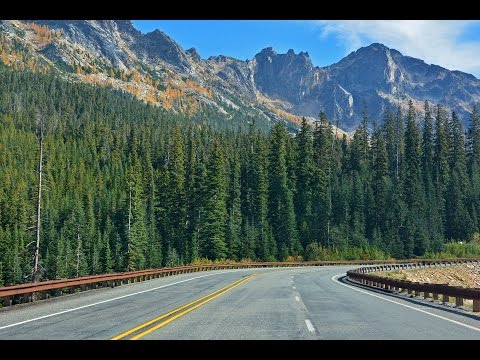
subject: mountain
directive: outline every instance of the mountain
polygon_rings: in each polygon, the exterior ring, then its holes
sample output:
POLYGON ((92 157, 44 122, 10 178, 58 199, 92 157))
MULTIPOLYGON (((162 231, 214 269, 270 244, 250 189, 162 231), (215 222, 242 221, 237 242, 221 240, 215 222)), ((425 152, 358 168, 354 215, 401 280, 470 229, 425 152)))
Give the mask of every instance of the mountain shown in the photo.
POLYGON ((480 81, 473 76, 459 71, 451 71, 402 54, 381 44, 373 44, 353 52, 337 63, 326 67, 314 66, 307 52, 279 54, 271 48, 262 49, 253 59, 244 61, 221 55, 203 59, 194 48, 185 50, 166 34, 158 30, 143 35, 127 20, 20 21, 12 20, 0 20, 0 59, 4 64, 21 70, 26 68, 38 72, 54 71, 71 80, 91 83, 123 90, 146 102, 172 111, 195 114, 204 109, 209 109, 225 116, 226 122, 238 113, 247 118, 256 117, 268 122, 281 121, 292 127, 305 116, 312 122, 321 110, 343 130, 351 131, 360 123, 365 102, 371 120, 381 121, 386 106, 406 106, 409 99, 413 100, 418 111, 422 110, 424 101, 443 104, 449 110, 455 110, 466 124, 473 103, 480 102, 480 81))
POLYGON ((434 104, 441 104, 450 110, 455 110, 466 122, 473 104, 480 102, 480 81, 472 75, 458 71, 451 71, 436 65, 428 65, 422 60, 403 55, 396 50, 391 49, 381 44, 375 43, 353 52, 337 63, 323 68, 314 67, 307 53, 300 52, 297 56, 291 49, 285 54, 276 54, 271 48, 265 49, 255 56, 256 64, 255 77, 257 88, 266 95, 272 98, 284 101, 289 112, 300 115, 315 116, 322 108, 332 121, 338 121, 342 128, 352 130, 361 122, 364 101, 371 119, 382 121, 382 115, 387 105, 394 106, 400 104, 406 108, 409 99, 412 99, 418 111, 422 111, 425 99, 434 104))

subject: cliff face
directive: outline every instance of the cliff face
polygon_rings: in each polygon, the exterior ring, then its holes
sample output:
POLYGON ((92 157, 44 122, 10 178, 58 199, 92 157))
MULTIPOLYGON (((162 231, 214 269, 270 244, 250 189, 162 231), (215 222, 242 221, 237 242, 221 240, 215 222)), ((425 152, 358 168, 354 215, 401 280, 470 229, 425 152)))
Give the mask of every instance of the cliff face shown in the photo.
POLYGON ((291 50, 286 54, 276 54, 271 48, 262 50, 255 58, 257 62, 255 78, 258 89, 271 97, 291 102, 291 112, 302 115, 316 116, 320 110, 324 110, 332 121, 339 121, 340 127, 351 129, 355 128, 361 120, 363 103, 366 103, 370 118, 381 122, 383 112, 388 104, 392 106, 399 104, 406 106, 408 99, 412 99, 420 111, 425 100, 445 105, 449 110, 455 110, 466 121, 472 105, 480 101, 480 81, 470 74, 448 70, 436 65, 429 65, 421 60, 406 56, 381 44, 373 44, 353 52, 336 64, 323 68, 313 67, 307 53, 294 54, 291 50))
POLYGON ((169 36, 158 30, 144 34, 135 29, 129 20, 24 21, 4 20, 0 22, 2 38, 2 61, 10 66, 29 67, 35 71, 54 70, 73 80, 90 82, 122 89, 147 102, 176 111, 194 112, 203 107, 213 108, 228 117, 232 111, 240 111, 250 116, 259 116, 274 121, 298 122, 303 115, 313 119, 322 110, 343 129, 352 130, 360 123, 364 102, 371 119, 381 122, 386 105, 405 106, 410 98, 420 112, 425 100, 442 104, 449 110, 455 110, 466 124, 473 103, 480 102, 480 80, 469 74, 445 69, 402 54, 381 44, 373 44, 353 52, 337 63, 323 68, 314 66, 307 52, 278 54, 271 48, 262 49, 252 60, 243 61, 222 55, 203 60, 195 49, 184 50, 169 36))

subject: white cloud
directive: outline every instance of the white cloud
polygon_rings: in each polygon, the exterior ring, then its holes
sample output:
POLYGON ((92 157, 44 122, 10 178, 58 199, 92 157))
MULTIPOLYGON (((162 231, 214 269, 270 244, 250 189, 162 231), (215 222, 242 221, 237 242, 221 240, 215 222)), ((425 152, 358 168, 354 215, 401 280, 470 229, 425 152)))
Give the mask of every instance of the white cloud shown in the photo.
POLYGON ((398 49, 402 54, 422 59, 428 63, 439 65, 452 70, 459 70, 473 74, 479 77, 480 73, 480 31, 477 39, 465 41, 461 41, 461 35, 472 25, 480 25, 480 21, 474 20, 327 20, 314 22, 320 28, 322 37, 335 36, 345 48, 346 53, 356 50, 360 47, 368 45, 373 42, 379 42, 391 48, 398 49))

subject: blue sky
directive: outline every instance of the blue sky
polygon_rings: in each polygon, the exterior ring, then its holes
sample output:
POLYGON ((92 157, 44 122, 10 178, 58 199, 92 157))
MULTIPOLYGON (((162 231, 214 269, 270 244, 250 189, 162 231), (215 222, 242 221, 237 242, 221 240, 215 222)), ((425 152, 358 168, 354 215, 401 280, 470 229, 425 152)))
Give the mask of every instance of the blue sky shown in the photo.
POLYGON ((296 52, 305 51, 309 53, 314 65, 325 66, 338 61, 350 52, 374 42, 380 42, 407 55, 420 58, 429 63, 434 63, 452 70, 459 70, 470 73, 480 79, 480 21, 475 20, 307 20, 157 20, 134 20, 134 27, 145 33, 158 29, 169 35, 185 49, 195 47, 203 58, 221 54, 245 60, 250 59, 263 48, 271 46, 281 54, 291 48, 296 52))

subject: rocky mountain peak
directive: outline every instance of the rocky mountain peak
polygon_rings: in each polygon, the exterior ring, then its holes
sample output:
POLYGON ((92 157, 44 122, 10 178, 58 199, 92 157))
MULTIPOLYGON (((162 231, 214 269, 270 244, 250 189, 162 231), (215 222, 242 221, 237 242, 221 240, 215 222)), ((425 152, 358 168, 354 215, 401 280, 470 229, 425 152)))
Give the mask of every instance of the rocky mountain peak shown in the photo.
POLYGON ((191 48, 185 51, 194 61, 198 62, 202 60, 200 55, 196 49, 195 48, 191 48))
POLYGON ((255 64, 256 62, 254 77, 256 85, 260 91, 276 99, 283 99, 292 103, 296 103, 302 99, 305 95, 318 81, 318 77, 315 73, 314 68, 308 53, 301 52, 296 55, 293 49, 289 49, 286 54, 278 54, 271 48, 266 48, 255 56, 255 64))
POLYGON ((275 56, 277 54, 275 50, 272 47, 268 47, 263 49, 256 55, 261 56, 275 56))
POLYGON ((171 38, 160 30, 157 29, 140 37, 132 47, 139 57, 143 59, 143 60, 152 64, 159 61, 163 61, 179 70, 184 71, 190 67, 187 57, 183 49, 171 38))
POLYGON ((196 48, 185 50, 164 32, 157 30, 144 34, 138 31, 129 20, 44 20, 32 21, 0 20, 0 33, 4 35, 2 60, 5 65, 16 64, 34 71, 55 69, 71 79, 108 85, 128 92, 147 102, 173 110, 194 112, 204 106, 212 107, 229 118, 230 111, 242 111, 249 116, 259 116, 276 121, 298 121, 299 116, 316 117, 320 110, 324 110, 331 121, 338 122, 343 129, 352 130, 361 122, 364 101, 371 119, 381 122, 386 106, 406 106, 410 98, 420 111, 425 100, 433 104, 443 104, 448 111, 455 110, 466 124, 473 103, 480 103, 480 81, 473 76, 459 71, 451 71, 440 66, 427 64, 422 60, 407 56, 380 43, 374 43, 354 51, 336 63, 322 68, 314 66, 308 52, 290 49, 285 53, 278 53, 271 47, 264 48, 250 60, 245 61, 222 55, 202 59, 196 48), (20 46, 25 53, 19 58, 18 50, 20 46))

